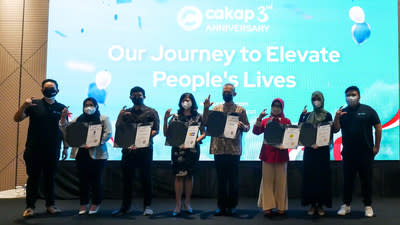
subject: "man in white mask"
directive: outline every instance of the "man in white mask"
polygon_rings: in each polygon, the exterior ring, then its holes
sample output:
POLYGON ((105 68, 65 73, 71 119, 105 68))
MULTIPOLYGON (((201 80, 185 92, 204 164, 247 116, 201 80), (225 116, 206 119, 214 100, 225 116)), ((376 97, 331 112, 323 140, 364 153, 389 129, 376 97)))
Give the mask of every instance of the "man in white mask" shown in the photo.
MULTIPOLYGON (((67 108, 62 104, 57 102, 54 97, 59 93, 57 81, 51 79, 47 79, 42 82, 42 92, 44 97, 41 99, 28 98, 14 115, 14 122, 20 122, 29 116, 29 125, 24 156, 28 178, 27 183, 26 206, 23 215, 25 217, 30 217, 34 215, 35 203, 38 197, 39 182, 41 174, 43 173, 43 184, 46 203, 46 211, 50 214, 55 214, 61 212, 55 205, 54 198, 54 181, 57 164, 60 154, 62 135, 58 125, 62 111, 67 108)), ((63 150, 63 159, 65 159, 67 152, 63 150)))
POLYGON ((351 212, 350 204, 352 200, 352 194, 354 182, 357 173, 359 174, 366 217, 373 217, 374 213, 371 206, 372 202, 371 198, 372 192, 372 164, 375 156, 379 151, 382 132, 382 126, 379 118, 375 110, 368 106, 360 103, 360 92, 357 86, 351 86, 345 90, 346 100, 348 105, 345 109, 340 108, 336 113, 334 121, 334 132, 342 131, 343 148, 342 153, 343 159, 344 187, 343 204, 336 214, 343 216, 351 212), (375 144, 373 136, 373 128, 375 128, 375 144))

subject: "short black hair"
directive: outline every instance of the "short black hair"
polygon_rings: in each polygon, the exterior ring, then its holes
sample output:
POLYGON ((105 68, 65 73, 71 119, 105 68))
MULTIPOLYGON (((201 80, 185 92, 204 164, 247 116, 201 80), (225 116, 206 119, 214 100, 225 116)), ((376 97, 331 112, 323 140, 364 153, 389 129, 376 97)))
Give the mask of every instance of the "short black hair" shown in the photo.
POLYGON ((360 91, 358 87, 356 86, 352 86, 348 87, 345 91, 345 95, 346 94, 350 91, 356 91, 360 97, 360 91))
POLYGON ((42 85, 41 85, 43 89, 45 84, 45 83, 50 82, 54 83, 57 89, 58 89, 58 85, 57 81, 56 81, 52 79, 46 79, 42 81, 42 85))
POLYGON ((132 95, 132 93, 136 92, 140 92, 144 95, 142 96, 145 96, 145 90, 142 88, 138 86, 136 86, 132 88, 130 92, 130 95, 132 95))

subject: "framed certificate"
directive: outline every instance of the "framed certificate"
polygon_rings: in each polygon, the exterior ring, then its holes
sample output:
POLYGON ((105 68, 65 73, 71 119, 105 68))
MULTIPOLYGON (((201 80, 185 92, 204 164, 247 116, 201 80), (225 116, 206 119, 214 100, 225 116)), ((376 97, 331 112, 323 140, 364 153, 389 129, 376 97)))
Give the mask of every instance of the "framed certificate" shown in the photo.
POLYGON ((221 137, 224 133, 226 122, 227 117, 226 116, 223 112, 215 111, 209 111, 208 116, 207 122, 206 126, 207 126, 206 134, 207 136, 216 137, 221 137))
POLYGON ((234 112, 226 114, 227 113, 216 111, 210 111, 208 115, 207 126, 206 134, 207 136, 218 137, 222 137, 231 139, 235 139, 236 138, 239 120, 239 114, 238 114, 234 112))
POLYGON ((135 140, 135 144, 134 144, 136 148, 144 148, 149 147, 150 143, 151 130, 152 126, 152 125, 145 123, 147 124, 138 124, 136 134, 135 140))
POLYGON ((297 148, 299 140, 300 133, 300 129, 298 126, 290 125, 291 126, 286 126, 283 137, 282 146, 283 149, 290 149, 297 148))
POLYGON ((238 126, 239 120, 239 116, 236 114, 232 114, 234 113, 227 115, 226 120, 223 136, 223 137, 231 139, 235 139, 236 137, 238 126))
POLYGON ((135 123, 128 123, 122 122, 117 125, 116 126, 115 138, 114 143, 114 147, 127 148, 135 144, 136 130, 137 124, 135 123))
POLYGON ((76 123, 70 123, 66 128, 66 140, 69 146, 72 147, 81 147, 85 145, 87 136, 88 136, 88 124, 86 123, 74 122, 76 123))
POLYGON ((332 124, 330 123, 326 123, 324 124, 320 124, 317 128, 316 141, 316 145, 320 147, 329 145, 331 141, 331 130, 332 124))
POLYGON ((285 127, 281 124, 277 122, 273 121, 269 121, 266 125, 265 129, 264 130, 264 143, 267 144, 277 146, 281 145, 282 143, 285 130, 285 127))
POLYGON ((192 125, 188 127, 184 143, 185 148, 194 148, 195 146, 198 133, 200 125, 192 125))
POLYGON ((179 121, 171 121, 168 126, 167 134, 166 139, 166 145, 175 147, 179 147, 185 142, 185 138, 187 133, 188 128, 187 127, 183 122, 179 121))
POLYGON ((116 126, 116 131, 115 138, 114 147, 128 148, 132 146, 134 146, 137 148, 144 148, 149 147, 150 143, 151 131, 153 124, 152 122, 146 123, 126 123, 122 122, 116 126))
POLYGON ((166 141, 166 145, 176 147, 180 147, 183 145, 187 148, 194 148, 196 143, 197 138, 200 125, 199 126, 196 122, 188 126, 187 125, 186 123, 179 121, 172 121, 169 125, 168 127, 166 141))
POLYGON ((101 142, 102 132, 102 124, 93 124, 89 125, 88 123, 75 122, 70 124, 66 127, 66 140, 69 146, 72 147, 83 147, 86 145, 90 147, 92 147, 99 146, 101 142))
POLYGON ((102 125, 100 124, 96 124, 94 125, 89 125, 87 134, 86 143, 87 146, 92 147, 99 146, 101 142, 102 132, 102 125))
POLYGON ((301 145, 306 147, 310 147, 315 144, 317 128, 313 124, 309 123, 305 122, 307 123, 302 123, 300 127, 300 136, 299 141, 301 145))
POLYGON ((331 129, 332 123, 330 122, 326 122, 328 123, 323 123, 316 125, 314 125, 310 123, 305 123, 301 124, 300 138, 299 140, 300 144, 306 147, 312 147, 314 144, 320 147, 329 145, 331 141, 331 129))

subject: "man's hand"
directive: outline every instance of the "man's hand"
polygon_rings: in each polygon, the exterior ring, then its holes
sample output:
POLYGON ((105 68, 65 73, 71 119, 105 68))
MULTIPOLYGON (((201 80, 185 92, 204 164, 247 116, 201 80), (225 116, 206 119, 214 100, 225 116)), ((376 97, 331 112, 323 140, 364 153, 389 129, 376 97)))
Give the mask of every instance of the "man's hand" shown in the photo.
POLYGON ((61 113, 61 118, 66 118, 70 115, 72 114, 72 113, 68 111, 69 106, 65 108, 64 108, 61 113))
POLYGON ((35 106, 38 104, 34 104, 32 100, 34 99, 33 95, 31 98, 27 98, 23 104, 24 108, 31 107, 31 106, 35 106))
POLYGON ((203 107, 207 109, 214 104, 214 102, 210 102, 210 94, 205 100, 203 104, 205 106, 203 107))
POLYGON ((131 112, 127 111, 126 110, 126 106, 125 106, 121 109, 120 114, 122 114, 124 116, 131 116, 131 112))
POLYGON ((347 112, 343 112, 342 110, 343 106, 342 105, 336 113, 336 116, 335 117, 339 118, 344 115, 348 113, 347 112))

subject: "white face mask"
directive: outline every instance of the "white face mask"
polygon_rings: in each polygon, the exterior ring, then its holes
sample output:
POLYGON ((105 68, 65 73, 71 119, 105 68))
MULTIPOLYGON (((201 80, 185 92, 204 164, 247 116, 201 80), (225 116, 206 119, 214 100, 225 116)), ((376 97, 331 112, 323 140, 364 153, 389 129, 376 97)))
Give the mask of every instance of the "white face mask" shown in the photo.
POLYGON ((274 106, 272 107, 271 108, 271 113, 274 115, 279 115, 282 111, 283 110, 279 107, 274 106))
POLYGON ((315 108, 320 108, 322 105, 322 101, 313 101, 313 104, 315 108))
POLYGON ((185 101, 180 105, 186 110, 190 109, 192 106, 192 102, 190 101, 185 101))
POLYGON ((352 107, 357 105, 358 104, 358 100, 356 96, 347 96, 346 99, 347 104, 352 107))
POLYGON ((91 115, 95 113, 96 112, 96 108, 92 106, 88 106, 84 108, 84 112, 89 115, 91 115))

